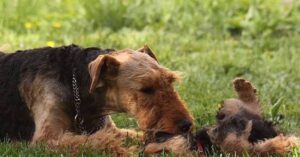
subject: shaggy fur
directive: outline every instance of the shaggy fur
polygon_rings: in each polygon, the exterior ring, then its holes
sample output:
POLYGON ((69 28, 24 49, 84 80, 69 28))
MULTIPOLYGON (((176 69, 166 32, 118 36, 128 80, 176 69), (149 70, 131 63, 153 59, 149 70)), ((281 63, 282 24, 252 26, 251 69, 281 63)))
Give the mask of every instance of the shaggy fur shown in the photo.
POLYGON ((159 65, 155 56, 149 47, 145 46, 137 51, 129 49, 117 51, 110 49, 88 48, 82 48, 75 45, 61 47, 53 48, 49 47, 15 52, 11 54, 1 54, 0 59, 0 137, 1 141, 8 139, 12 141, 22 140, 30 141, 34 144, 38 142, 46 142, 50 146, 76 149, 79 145, 97 149, 104 148, 110 149, 119 154, 127 154, 131 152, 125 148, 121 147, 121 140, 128 136, 140 139, 140 134, 132 130, 122 129, 117 128, 109 116, 104 116, 112 112, 127 112, 136 118, 139 126, 145 133, 146 140, 153 137, 158 131, 170 134, 180 134, 190 132, 192 128, 192 117, 171 84, 177 79, 177 74, 159 65), (73 74, 77 81, 81 101, 78 109, 83 120, 80 128, 74 118, 77 112, 75 106, 72 85, 72 78, 73 74), (104 117, 104 126, 100 121, 100 117, 104 117))
POLYGON ((196 133, 196 140, 201 143, 209 143, 208 145, 204 145, 206 151, 211 152, 213 147, 227 153, 241 155, 246 152, 253 156, 286 155, 288 151, 299 143, 299 138, 292 136, 284 136, 276 131, 273 127, 272 123, 263 119, 260 113, 260 105, 256 93, 256 89, 251 84, 251 83, 243 79, 237 79, 233 82, 236 93, 238 94, 238 99, 229 99, 225 100, 222 106, 219 110, 216 117, 218 122, 216 126, 211 128, 204 128, 196 133))
POLYGON ((273 127, 272 123, 263 119, 260 113, 260 107, 255 89, 251 84, 251 83, 243 79, 237 79, 233 82, 236 93, 238 94, 238 99, 229 99, 225 100, 218 112, 216 117, 217 119, 217 125, 213 127, 205 127, 196 132, 195 141, 192 140, 188 141, 188 138, 182 138, 182 135, 174 136, 165 136, 165 140, 151 142, 145 146, 145 150, 154 152, 154 151, 158 152, 162 150, 171 151, 178 155, 195 156, 191 150, 198 150, 194 147, 200 144, 203 148, 204 152, 199 152, 200 156, 206 155, 209 156, 214 152, 218 152, 219 151, 240 156, 246 152, 253 156, 286 155, 294 146, 299 146, 300 142, 298 137, 290 135, 285 136, 277 132, 273 127))

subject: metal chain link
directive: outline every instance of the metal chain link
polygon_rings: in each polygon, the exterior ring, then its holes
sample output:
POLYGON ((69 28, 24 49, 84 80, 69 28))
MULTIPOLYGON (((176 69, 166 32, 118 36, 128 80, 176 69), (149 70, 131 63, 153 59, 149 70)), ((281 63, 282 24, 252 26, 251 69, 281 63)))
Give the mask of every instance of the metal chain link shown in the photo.
POLYGON ((78 128, 80 132, 86 134, 86 131, 83 125, 84 121, 84 120, 80 114, 80 106, 81 102, 79 90, 78 83, 76 79, 75 71, 77 70, 73 69, 72 76, 72 86, 73 90, 74 102, 76 113, 74 117, 76 127, 78 128))
MULTIPOLYGON (((84 119, 81 114, 80 112, 80 108, 81 102, 79 88, 78 83, 76 79, 76 70, 74 67, 72 74, 72 86, 73 90, 74 102, 76 113, 74 117, 75 123, 76 128, 79 129, 80 132, 84 134, 87 134, 86 130, 83 125, 84 121, 84 119)), ((98 121, 97 129, 100 129, 105 126, 106 121, 108 117, 109 116, 105 115, 99 118, 99 123, 98 121)))

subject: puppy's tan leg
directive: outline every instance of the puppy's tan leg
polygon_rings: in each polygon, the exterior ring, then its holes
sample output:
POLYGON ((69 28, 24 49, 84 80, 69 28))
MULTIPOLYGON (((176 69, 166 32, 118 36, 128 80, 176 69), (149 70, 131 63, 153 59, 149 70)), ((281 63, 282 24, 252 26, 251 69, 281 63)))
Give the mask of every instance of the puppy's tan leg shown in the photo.
POLYGON ((256 94, 256 90, 249 81, 239 78, 238 78, 234 80, 233 83, 235 90, 238 95, 239 99, 247 104, 250 108, 251 109, 258 113, 259 111, 259 104, 258 99, 256 94))
POLYGON ((274 138, 263 141, 256 144, 255 143, 252 151, 253 155, 269 156, 270 155, 279 155, 283 156, 287 154, 290 149, 292 148, 293 144, 289 139, 289 138, 282 135, 281 135, 274 137, 274 138))

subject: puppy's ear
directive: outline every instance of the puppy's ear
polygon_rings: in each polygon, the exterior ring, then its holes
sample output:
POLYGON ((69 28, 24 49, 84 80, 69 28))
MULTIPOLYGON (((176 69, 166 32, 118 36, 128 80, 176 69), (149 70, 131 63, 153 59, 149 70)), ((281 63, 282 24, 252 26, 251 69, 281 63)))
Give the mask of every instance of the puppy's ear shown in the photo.
POLYGON ((156 57, 151 49, 148 45, 143 45, 145 46, 137 50, 139 52, 145 53, 149 55, 151 57, 157 61, 158 61, 156 57))
POLYGON ((253 122, 251 119, 249 122, 248 120, 244 131, 243 130, 244 133, 243 135, 247 140, 251 134, 253 123, 253 122))
POLYGON ((120 64, 120 62, 112 56, 110 55, 100 55, 93 61, 89 64, 89 73, 91 78, 90 93, 93 93, 94 91, 97 87, 101 87, 103 86, 105 82, 103 81, 106 79, 112 79, 116 77, 118 73, 120 64))

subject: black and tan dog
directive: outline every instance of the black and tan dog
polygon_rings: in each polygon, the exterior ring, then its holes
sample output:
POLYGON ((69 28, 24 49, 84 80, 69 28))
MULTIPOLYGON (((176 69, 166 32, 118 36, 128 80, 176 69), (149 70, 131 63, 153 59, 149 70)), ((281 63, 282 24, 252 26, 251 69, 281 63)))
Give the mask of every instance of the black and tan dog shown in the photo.
POLYGON ((5 53, 1 51, 0 52, 0 57, 5 55, 5 53))
POLYGON ((149 152, 150 151, 167 150, 172 151, 176 154, 185 154, 189 156, 195 156, 195 153, 191 152, 191 148, 193 148, 190 143, 195 143, 198 147, 199 156, 209 155, 218 150, 222 152, 229 153, 233 155, 241 156, 243 153, 247 153, 252 156, 286 155, 294 146, 299 146, 300 142, 299 138, 291 135, 285 136, 274 129, 272 123, 265 120, 260 113, 260 105, 256 93, 256 89, 251 84, 251 83, 243 79, 237 79, 233 82, 235 90, 238 95, 238 99, 228 99, 224 101, 216 116, 217 120, 217 125, 213 127, 206 127, 196 132, 195 141, 188 138, 184 138, 182 135, 169 137, 162 142, 154 142, 147 144, 145 149, 149 152), (206 151, 201 153, 200 151, 206 151))
POLYGON ((127 112, 136 118, 140 129, 144 131, 146 139, 150 139, 157 134, 165 133, 170 134, 185 134, 191 131, 193 118, 173 87, 173 83, 178 78, 175 72, 169 70, 158 63, 155 56, 149 47, 145 46, 138 50, 125 49, 118 51, 109 49, 89 48, 81 48, 75 45, 55 48, 43 48, 21 51, 0 56, 0 140, 8 139, 12 141, 21 140, 30 141, 34 144, 38 142, 45 142, 51 146, 77 148, 81 146, 98 149, 110 149, 119 154, 128 154, 129 150, 121 146, 121 140, 128 136, 135 138, 138 134, 134 130, 118 129, 108 114, 112 112, 127 112))

